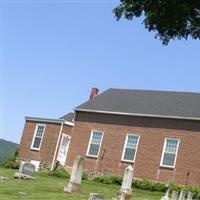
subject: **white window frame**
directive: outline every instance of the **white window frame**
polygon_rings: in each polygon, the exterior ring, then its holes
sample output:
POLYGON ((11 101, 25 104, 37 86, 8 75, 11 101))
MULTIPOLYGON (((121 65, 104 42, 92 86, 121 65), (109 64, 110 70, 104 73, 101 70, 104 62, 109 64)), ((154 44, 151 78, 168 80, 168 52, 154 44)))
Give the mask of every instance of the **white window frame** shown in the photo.
POLYGON ((164 141, 164 143, 162 153, 160 164, 160 167, 164 167, 174 169, 176 165, 176 163, 179 147, 180 139, 174 138, 170 138, 166 137, 164 141), (177 144, 176 152, 175 156, 174 165, 172 166, 168 165, 164 165, 162 164, 163 162, 165 150, 167 142, 167 140, 173 140, 178 141, 177 144))
POLYGON ((122 158, 121 156, 121 161, 125 162, 134 163, 136 158, 138 146, 139 144, 140 136, 135 134, 128 134, 130 133, 126 134, 126 137, 123 149, 122 158), (134 136, 138 137, 138 138, 135 151, 134 159, 132 160, 130 160, 124 159, 125 152, 128 140, 128 136, 134 136))
POLYGON ((31 147, 32 150, 36 150, 39 151, 41 147, 42 142, 44 135, 46 127, 46 124, 37 124, 35 128, 34 136, 33 137, 31 147), (37 132, 39 126, 43 126, 44 127, 41 139, 39 148, 33 147, 35 139, 37 132))
POLYGON ((90 136, 90 138, 87 149, 86 156, 96 158, 100 157, 99 156, 100 151, 103 139, 104 133, 104 131, 94 130, 92 130, 90 136), (102 135, 101 140, 99 146, 98 153, 95 157, 95 155, 90 155, 89 153, 90 147, 92 140, 94 132, 98 132, 102 133, 102 135))

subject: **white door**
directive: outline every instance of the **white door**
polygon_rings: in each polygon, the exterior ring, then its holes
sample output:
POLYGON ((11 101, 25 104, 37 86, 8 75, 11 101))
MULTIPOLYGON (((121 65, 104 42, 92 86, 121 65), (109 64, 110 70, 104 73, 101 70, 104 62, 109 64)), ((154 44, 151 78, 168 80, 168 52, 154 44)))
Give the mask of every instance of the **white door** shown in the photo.
POLYGON ((64 165, 65 163, 66 158, 68 150, 70 139, 70 137, 68 135, 62 134, 62 138, 61 139, 59 151, 57 156, 57 160, 59 161, 61 165, 64 165))

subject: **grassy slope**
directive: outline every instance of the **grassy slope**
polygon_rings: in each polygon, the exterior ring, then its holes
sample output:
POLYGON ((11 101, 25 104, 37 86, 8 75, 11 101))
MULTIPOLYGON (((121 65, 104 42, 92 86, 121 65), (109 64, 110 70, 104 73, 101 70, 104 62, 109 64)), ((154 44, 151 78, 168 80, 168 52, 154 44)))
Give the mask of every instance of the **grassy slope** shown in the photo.
MULTIPOLYGON (((83 181, 82 188, 82 193, 78 194, 68 195, 63 193, 63 188, 67 183, 69 181, 63 178, 51 177, 47 175, 37 175, 37 180, 14 180, 13 175, 15 170, 0 168, 0 175, 6 176, 10 179, 0 182, 0 199, 3 200, 33 200, 37 199, 38 200, 80 200, 88 200, 88 194, 91 192, 104 194, 106 200, 110 200, 115 197, 117 192, 118 192, 119 188, 118 186, 108 185, 97 183, 90 181, 83 181), (21 195, 17 192, 26 192, 28 195, 21 195)), ((135 189, 133 189, 133 194, 134 200, 160 200, 162 193, 155 192, 151 192, 135 189)))
POLYGON ((10 156, 13 156, 15 151, 16 150, 18 145, 15 143, 1 139, 0 140, 0 163, 2 163, 4 159, 10 156))

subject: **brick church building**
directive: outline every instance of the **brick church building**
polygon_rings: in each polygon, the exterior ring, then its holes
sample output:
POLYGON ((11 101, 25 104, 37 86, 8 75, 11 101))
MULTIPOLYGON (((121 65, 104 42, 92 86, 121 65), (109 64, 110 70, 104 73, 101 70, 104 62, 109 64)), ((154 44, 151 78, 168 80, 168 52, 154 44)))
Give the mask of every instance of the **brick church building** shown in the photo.
POLYGON ((98 95, 98 89, 93 87, 89 100, 74 109, 75 113, 70 113, 58 119, 54 119, 33 117, 25 117, 25 124, 19 148, 18 160, 25 160, 30 161, 35 164, 38 169, 47 169, 52 170, 57 160, 67 168, 71 168, 76 155, 80 155, 85 156, 85 169, 91 171, 106 171, 116 175, 122 175, 125 167, 129 165, 133 165, 135 178, 147 179, 162 182, 174 183, 200 186, 200 93, 137 90, 119 89, 109 89, 98 95))

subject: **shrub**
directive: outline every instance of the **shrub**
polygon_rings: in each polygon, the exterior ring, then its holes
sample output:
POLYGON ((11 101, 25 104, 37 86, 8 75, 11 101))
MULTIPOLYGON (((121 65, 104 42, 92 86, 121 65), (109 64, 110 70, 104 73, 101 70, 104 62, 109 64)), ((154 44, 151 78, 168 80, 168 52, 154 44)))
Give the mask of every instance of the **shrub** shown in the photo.
POLYGON ((49 172, 50 177, 51 176, 55 176, 61 178, 69 178, 70 176, 68 172, 60 170, 54 170, 56 171, 49 172))
POLYGON ((58 169, 56 170, 55 170, 51 172, 47 173, 51 176, 53 176, 63 178, 69 178, 70 176, 68 172, 64 170, 58 169))
POLYGON ((166 191, 166 186, 164 184, 160 183, 156 183, 152 184, 152 190, 150 191, 158 191, 162 192, 166 191))
POLYGON ((18 154, 18 148, 17 148, 14 154, 14 156, 12 155, 6 159, 4 161, 2 164, 2 166, 6 168, 19 169, 19 163, 15 161, 18 154))
POLYGON ((12 159, 14 158, 9 158, 5 160, 2 165, 4 166, 2 167, 14 169, 19 169, 19 163, 18 163, 14 160, 12 159))
POLYGON ((113 184, 120 185, 122 184, 123 177, 119 176, 112 176, 110 177, 111 179, 113 184))
POLYGON ((49 175, 52 176, 63 178, 69 178, 70 176, 68 172, 62 167, 64 166, 61 166, 59 161, 56 161, 53 171, 48 172, 49 175))
POLYGON ((122 177, 116 176, 98 176, 94 178, 94 181, 106 184, 110 184, 121 185, 122 183, 122 177))
MULTIPOLYGON (((154 191, 165 192, 166 190, 166 184, 164 183, 155 182, 147 180, 133 180, 132 185, 132 187, 144 190, 154 191)), ((121 185, 122 183, 123 178, 119 176, 105 176, 101 175, 94 178, 94 181, 106 184, 110 184, 121 185)), ((180 192, 182 189, 188 192, 189 191, 191 191, 193 193, 194 197, 196 200, 200 200, 200 188, 194 187, 186 187, 174 184, 171 184, 170 186, 172 191, 174 190, 180 193, 180 192)))
POLYGON ((85 173, 83 173, 82 180, 88 180, 88 175, 85 173))

